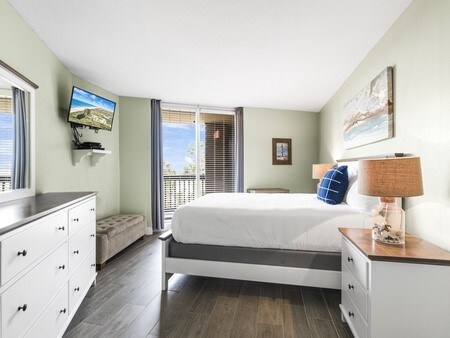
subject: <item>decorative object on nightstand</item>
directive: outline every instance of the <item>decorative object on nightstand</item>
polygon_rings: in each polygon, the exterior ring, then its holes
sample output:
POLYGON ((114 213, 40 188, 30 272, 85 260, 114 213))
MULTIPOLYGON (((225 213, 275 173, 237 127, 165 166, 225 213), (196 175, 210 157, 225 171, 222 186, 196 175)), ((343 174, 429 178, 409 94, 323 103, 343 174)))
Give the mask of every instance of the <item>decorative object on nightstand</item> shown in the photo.
POLYGON ((336 165, 332 163, 322 163, 320 164, 313 164, 312 169, 312 178, 315 179, 319 179, 319 183, 317 185, 317 190, 323 177, 328 171, 330 169, 336 165))
POLYGON ((416 196, 423 195, 423 190, 420 157, 402 157, 400 158, 391 158, 367 159, 359 161, 359 193, 361 194, 380 197, 380 204, 372 210, 373 227, 372 234, 373 239, 384 243, 401 245, 405 243, 405 214, 402 208, 395 204, 395 198, 416 196))
POLYGON ((450 253, 416 236, 407 235, 405 246, 384 245, 371 239, 371 229, 351 228, 338 228, 342 235, 342 302, 340 306, 342 313, 342 317, 348 324, 355 337, 364 338, 393 337, 449 337, 450 327, 450 253))

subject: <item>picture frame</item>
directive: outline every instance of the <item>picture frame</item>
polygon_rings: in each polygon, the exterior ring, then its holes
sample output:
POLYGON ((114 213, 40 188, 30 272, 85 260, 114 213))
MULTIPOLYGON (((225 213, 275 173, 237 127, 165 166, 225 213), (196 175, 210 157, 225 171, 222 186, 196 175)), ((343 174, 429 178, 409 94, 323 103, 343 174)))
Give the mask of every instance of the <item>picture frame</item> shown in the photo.
POLYGON ((292 140, 285 138, 272 138, 272 165, 292 165, 292 140))
POLYGON ((380 141, 394 137, 394 104, 393 81, 393 67, 387 67, 349 101, 344 105, 343 110, 344 119, 343 124, 343 144, 345 149, 349 149, 380 141))

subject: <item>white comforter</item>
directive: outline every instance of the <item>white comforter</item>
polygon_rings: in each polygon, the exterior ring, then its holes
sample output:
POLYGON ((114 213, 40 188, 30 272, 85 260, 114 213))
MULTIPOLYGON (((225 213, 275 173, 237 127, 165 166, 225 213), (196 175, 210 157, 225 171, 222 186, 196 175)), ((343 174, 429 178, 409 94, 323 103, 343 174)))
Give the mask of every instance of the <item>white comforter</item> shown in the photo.
POLYGON ((208 194, 176 210, 174 214, 171 226, 174 238, 177 242, 188 243, 248 247, 339 252, 341 247, 338 227, 359 227, 370 226, 366 216, 344 204, 338 205, 329 205, 317 199, 316 194, 267 194, 229 193, 227 194, 208 194))

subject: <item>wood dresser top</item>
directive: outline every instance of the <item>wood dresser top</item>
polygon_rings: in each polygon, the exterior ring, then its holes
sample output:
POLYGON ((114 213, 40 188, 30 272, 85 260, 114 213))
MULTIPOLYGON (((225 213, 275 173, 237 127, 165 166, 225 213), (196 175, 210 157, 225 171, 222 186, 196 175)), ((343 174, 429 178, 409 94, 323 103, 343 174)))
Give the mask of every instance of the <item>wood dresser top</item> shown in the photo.
POLYGON ((48 215, 59 210, 88 198, 95 196, 98 193, 92 192, 63 192, 59 193, 46 193, 2 203, 0 203, 0 236, 18 228, 30 222, 48 215))
POLYGON ((407 263, 442 265, 450 266, 450 253, 416 236, 406 234, 406 241, 405 245, 393 245, 385 244, 373 241, 371 237, 371 229, 343 228, 339 228, 339 231, 359 249, 365 256, 374 261, 383 261, 407 263))

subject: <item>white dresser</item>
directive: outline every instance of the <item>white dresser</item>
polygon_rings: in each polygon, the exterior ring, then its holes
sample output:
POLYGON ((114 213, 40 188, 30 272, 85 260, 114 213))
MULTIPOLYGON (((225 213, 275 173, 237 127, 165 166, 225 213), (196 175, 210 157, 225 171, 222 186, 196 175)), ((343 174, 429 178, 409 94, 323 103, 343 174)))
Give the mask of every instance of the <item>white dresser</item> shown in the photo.
POLYGON ((95 258, 95 236, 96 210, 95 193, 49 193, 0 204, 0 289, 1 327, 0 334, 1 338, 30 337, 61 337, 63 334, 96 277, 95 258))
POLYGON ((407 236, 405 246, 395 246, 377 243, 371 240, 371 229, 360 229, 340 228, 342 235, 342 302, 341 306, 343 320, 347 322, 355 337, 386 338, 404 338, 422 337, 433 338, 450 337, 450 253, 414 236, 407 236))

